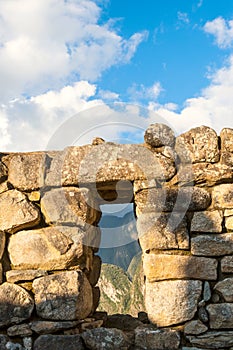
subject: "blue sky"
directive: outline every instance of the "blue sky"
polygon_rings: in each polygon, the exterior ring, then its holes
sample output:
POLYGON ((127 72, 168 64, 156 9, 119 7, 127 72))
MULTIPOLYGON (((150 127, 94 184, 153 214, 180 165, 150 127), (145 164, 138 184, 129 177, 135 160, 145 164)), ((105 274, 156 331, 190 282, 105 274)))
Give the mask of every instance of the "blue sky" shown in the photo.
MULTIPOLYGON (((67 122, 72 116, 77 115, 76 136, 70 139, 71 145, 78 137, 79 133, 84 135, 83 142, 90 142, 91 136, 102 136, 110 140, 118 140, 120 135, 129 135, 130 131, 122 125, 125 117, 108 113, 108 103, 125 102, 132 106, 142 105, 151 112, 141 122, 129 107, 126 122, 139 125, 142 129, 151 123, 158 121, 157 114, 179 133, 201 124, 209 125, 219 132, 224 127, 233 127, 233 5, 232 0, 146 0, 142 1, 124 0, 0 0, 0 150, 5 151, 24 151, 46 149, 57 129, 67 127, 67 122), (101 128, 97 126, 110 122, 118 123, 118 127, 101 128), (79 113, 84 111, 92 111, 83 114, 79 113), (97 127, 89 131, 93 125, 97 127)), ((61 144, 62 147, 69 143, 69 138, 61 144)))

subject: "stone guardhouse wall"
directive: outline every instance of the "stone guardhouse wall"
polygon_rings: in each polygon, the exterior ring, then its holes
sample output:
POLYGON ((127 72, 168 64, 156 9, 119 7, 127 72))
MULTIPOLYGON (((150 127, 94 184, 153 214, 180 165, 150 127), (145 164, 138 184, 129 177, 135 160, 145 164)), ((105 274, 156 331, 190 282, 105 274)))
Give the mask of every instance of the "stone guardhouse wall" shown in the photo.
MULTIPOLYGON (((97 284, 101 268, 101 260, 98 256, 101 234, 98 224, 101 217, 100 205, 108 203, 134 203, 139 242, 142 249, 145 280, 145 304, 152 328, 135 330, 134 336, 122 346, 116 345, 120 349, 233 349, 233 129, 223 128, 219 137, 213 129, 202 125, 176 137, 168 126, 161 124, 153 124, 145 131, 144 144, 116 144, 96 138, 91 145, 69 147, 62 151, 0 154, 0 349, 103 349, 90 345, 84 335, 82 341, 75 335, 71 335, 73 345, 66 346, 62 339, 67 329, 75 330, 86 318, 91 318, 98 305, 100 294, 97 284), (51 331, 58 342, 49 344, 43 334, 51 331)), ((110 350, 115 347, 102 347, 110 350)))

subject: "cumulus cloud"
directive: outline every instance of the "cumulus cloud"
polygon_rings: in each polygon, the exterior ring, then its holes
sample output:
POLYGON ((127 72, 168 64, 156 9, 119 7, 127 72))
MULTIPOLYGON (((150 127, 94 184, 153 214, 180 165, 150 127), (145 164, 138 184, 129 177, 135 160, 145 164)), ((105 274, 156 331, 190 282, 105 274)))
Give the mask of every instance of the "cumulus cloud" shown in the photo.
POLYGON ((118 34, 116 29, 114 29, 111 22, 100 24, 101 8, 92 0, 33 0, 0 1, 0 95, 5 101, 9 98, 13 98, 23 93, 28 95, 41 93, 45 90, 61 87, 67 79, 71 80, 84 79, 91 81, 96 80, 104 70, 116 64, 128 63, 131 59, 141 41, 145 40, 147 32, 135 33, 129 38, 124 38, 118 34))
MULTIPOLYGON (((168 123, 170 123, 178 133, 183 132, 193 127, 203 125, 207 125, 214 128, 219 133, 223 126, 233 128, 233 117, 232 119, 233 103, 232 95, 233 87, 233 55, 231 55, 227 65, 218 70, 212 75, 209 86, 206 87, 201 93, 199 97, 187 99, 184 108, 178 113, 170 108, 168 109, 166 105, 160 105, 150 102, 149 105, 150 110, 156 111, 160 115, 166 119, 168 123)), ((153 120, 149 121, 153 123, 153 120)))
POLYGON ((212 21, 208 21, 204 26, 204 31, 207 33, 214 35, 216 42, 216 43, 219 47, 224 49, 225 48, 232 46, 233 40, 233 20, 228 21, 221 17, 218 17, 212 21))
POLYGON ((157 100, 160 94, 163 90, 162 86, 161 86, 160 82, 156 82, 151 86, 146 86, 143 84, 134 84, 128 89, 128 93, 130 97, 133 101, 139 101, 146 100, 150 99, 157 100))

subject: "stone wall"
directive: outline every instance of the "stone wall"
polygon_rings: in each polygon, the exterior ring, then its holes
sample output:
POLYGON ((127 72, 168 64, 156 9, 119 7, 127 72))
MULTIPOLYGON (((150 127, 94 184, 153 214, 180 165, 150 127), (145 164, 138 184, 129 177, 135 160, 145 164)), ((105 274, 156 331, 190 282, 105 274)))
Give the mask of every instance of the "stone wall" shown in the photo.
POLYGON ((175 138, 171 129, 161 124, 153 124, 145 131, 145 144, 135 145, 121 145, 94 139, 93 144, 80 147, 69 147, 62 151, 0 154, 0 349, 87 349, 198 349, 233 349, 233 130, 224 128, 219 137, 211 128, 202 126, 191 130, 175 138), (101 235, 98 225, 101 215, 100 204, 134 202, 137 221, 138 237, 143 253, 143 263, 145 278, 145 301, 150 325, 140 325, 129 335, 127 331, 122 335, 112 328, 101 327, 93 342, 94 333, 83 331, 89 327, 100 327, 104 320, 98 320, 95 311, 98 305, 99 291, 97 284, 101 267, 98 251, 101 235), (100 342, 101 333, 105 343, 100 342), (49 337, 42 334, 49 334, 57 334, 49 337), (82 332, 82 336, 73 334, 82 332), (117 343, 122 336, 122 343, 117 343))

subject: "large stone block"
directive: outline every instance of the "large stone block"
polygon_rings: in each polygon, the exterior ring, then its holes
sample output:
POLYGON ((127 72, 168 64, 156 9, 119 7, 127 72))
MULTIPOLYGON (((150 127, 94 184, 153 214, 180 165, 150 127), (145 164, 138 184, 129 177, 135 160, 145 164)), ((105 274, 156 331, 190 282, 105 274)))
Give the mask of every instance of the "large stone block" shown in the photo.
POLYGON ((135 345, 136 349, 147 349, 170 350, 174 350, 179 349, 180 341, 180 335, 178 331, 167 329, 169 330, 163 329, 155 329, 154 327, 148 326, 140 326, 135 329, 135 345))
POLYGON ((97 243, 99 232, 98 228, 91 227, 89 232, 85 232, 77 227, 60 226, 58 227, 49 227, 36 230, 21 231, 10 237, 8 249, 11 263, 14 269, 19 269, 23 270, 27 269, 58 270, 65 269, 71 266, 85 265, 88 251, 87 246, 97 243))
POLYGON ((215 329, 229 329, 233 328, 233 304, 229 303, 223 303, 219 304, 211 304, 207 306, 207 310, 209 315, 210 324, 210 328, 215 329))
POLYGON ((223 215, 221 211, 217 210, 212 210, 214 211, 209 211, 195 212, 192 219, 191 224, 191 232, 210 232, 221 233, 223 229, 222 226, 223 219, 223 215))
POLYGON ((95 328, 97 329, 87 330, 88 331, 82 333, 81 336, 83 339, 87 348, 89 349, 98 350, 115 350, 122 349, 126 350, 130 348, 130 342, 126 335, 125 336, 124 332, 119 329, 113 328, 95 328))
POLYGON ((233 331, 209 331, 204 334, 203 334, 196 336, 187 336, 187 338, 190 342, 193 345, 203 347, 206 349, 216 349, 218 350, 224 348, 222 349, 228 348, 233 345, 233 331))
POLYGON ((84 350, 85 348, 81 339, 80 335, 41 335, 41 336, 37 338, 34 344, 33 350, 84 350))
POLYGON ((190 321, 185 324, 184 331, 185 334, 191 334, 196 335, 204 333, 208 330, 208 327, 205 325, 199 320, 194 320, 190 321))
POLYGON ((189 236, 187 226, 186 217, 183 217, 182 212, 181 214, 173 212, 171 215, 167 214, 147 213, 140 215, 137 221, 137 228, 139 237, 140 245, 144 251, 148 250, 157 249, 161 250, 170 249, 189 249, 189 236))
POLYGON ((28 292, 19 286, 10 283, 4 282, 0 287, 0 327, 22 322, 24 320, 29 319, 31 315, 34 308, 34 302, 28 292))
POLYGON ((187 185, 192 184, 200 186, 212 186, 222 183, 231 181, 233 177, 233 170, 232 166, 229 166, 225 164, 219 163, 214 164, 208 163, 197 163, 199 164, 185 165, 181 165, 178 172, 170 182, 170 185, 187 185))
POLYGON ((225 226, 228 231, 233 231, 233 216, 229 216, 225 218, 225 226))
POLYGON ((193 211, 204 210, 210 205, 211 199, 210 193, 204 189, 196 187, 190 187, 172 188, 166 187, 168 188, 151 188, 145 189, 135 194, 136 212, 138 217, 142 212, 150 212, 154 211, 159 212, 163 211, 168 212, 173 211, 193 211))
POLYGON ((44 184, 44 176, 46 167, 46 163, 48 162, 47 156, 45 152, 35 152, 31 153, 20 153, 10 154, 7 158, 6 156, 6 161, 8 165, 8 181, 16 188, 23 191, 40 189, 44 184))
POLYGON ((31 281, 35 279, 36 278, 44 276, 48 274, 47 271, 39 270, 10 270, 6 272, 6 276, 7 282, 12 283, 27 281, 31 281))
POLYGON ((164 124, 160 123, 156 123, 150 125, 145 132, 144 139, 146 143, 153 147, 155 147, 168 146, 173 147, 175 143, 175 137, 174 132, 171 128, 164 124))
POLYGON ((221 142, 221 162, 228 165, 233 165, 233 129, 227 128, 223 128, 220 134, 221 142))
POLYGON ((158 327, 170 326, 184 322, 192 319, 197 310, 197 306, 202 290, 202 282, 195 280, 175 280, 173 281, 163 281, 151 283, 147 281, 146 286, 146 295, 145 300, 148 316, 151 322, 157 324, 158 327))
POLYGON ((224 273, 233 273, 233 256, 224 256, 226 257, 222 258, 221 263, 221 271, 224 273))
POLYGON ((143 264, 144 272, 149 282, 172 279, 180 279, 187 278, 205 280, 217 280, 217 267, 218 263, 216 259, 207 258, 201 257, 188 256, 180 255, 156 254, 144 254, 143 260, 143 264))
POLYGON ((191 252, 193 255, 212 256, 221 256, 231 254, 233 254, 233 234, 229 233, 224 233, 226 234, 213 234, 199 235, 191 239, 191 252))
POLYGON ((170 179, 176 172, 173 159, 166 156, 161 153, 152 151, 152 150, 142 145, 129 145, 106 143, 94 146, 69 147, 64 151, 65 155, 62 162, 62 185, 94 184, 92 183, 99 185, 111 182, 124 181, 132 181, 142 179, 151 179, 156 178, 159 180, 164 181, 170 179))
POLYGON ((86 188, 81 188, 70 187, 64 188, 53 189, 49 191, 44 193, 41 200, 41 209, 47 223, 60 224, 76 224, 82 227, 84 227, 86 223, 92 224, 96 222, 100 219, 100 212, 99 207, 91 195, 91 191, 86 188))
POLYGON ((44 319, 53 320, 71 320, 82 319, 88 316, 91 312, 93 299, 92 294, 92 289, 85 275, 82 271, 78 270, 76 271, 68 271, 35 279, 33 283, 33 288, 35 295, 35 299, 37 314, 44 319))
POLYGON ((176 138, 176 143, 175 148, 180 158, 183 163, 188 163, 193 162, 191 163, 208 162, 213 163, 218 162, 219 158, 218 137, 214 130, 206 126, 200 126, 202 127, 197 127, 190 130, 182 134, 176 138))
POLYGON ((38 224, 40 220, 40 215, 39 211, 36 206, 28 201, 26 196, 22 193, 16 190, 11 190, 0 194, 0 231, 7 231, 13 233, 21 229, 34 226, 38 224))
POLYGON ((225 278, 225 279, 219 282, 215 285, 214 290, 218 291, 222 296, 226 302, 233 302, 233 278, 225 278))
POLYGON ((222 184, 218 186, 216 186, 214 187, 212 193, 212 201, 213 207, 221 209, 229 208, 233 208, 233 184, 222 184))

